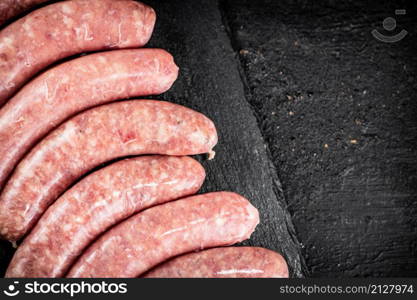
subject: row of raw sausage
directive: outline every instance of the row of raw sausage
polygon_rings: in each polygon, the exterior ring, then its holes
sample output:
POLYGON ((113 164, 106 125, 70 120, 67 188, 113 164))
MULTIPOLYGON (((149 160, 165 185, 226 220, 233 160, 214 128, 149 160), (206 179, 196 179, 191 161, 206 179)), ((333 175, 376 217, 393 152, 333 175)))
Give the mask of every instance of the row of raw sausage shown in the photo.
POLYGON ((131 215, 148 207, 196 193, 204 181, 205 172, 202 166, 196 161, 188 157, 150 156, 143 156, 117 162, 99 170, 86 177, 65 193, 52 205, 48 209, 35 227, 18 248, 9 266, 6 276, 13 277, 61 277, 65 275, 69 267, 94 238, 109 227, 131 215))
POLYGON ((61 2, 38 9, 8 26, 0 32, 0 106, 26 82, 37 73, 52 63, 69 56, 86 52, 108 49, 140 47, 147 43, 151 36, 157 15, 152 8, 138 2, 127 0, 78 0, 61 2))
POLYGON ((97 105, 119 99, 160 94, 169 89, 177 77, 178 69, 171 55, 162 49, 131 49, 129 50, 118 50, 93 54, 69 61, 49 70, 36 78, 26 85, 13 97, 6 104, 0 111, 0 156, 2 160, 0 166, 0 190, 16 164, 29 149, 43 136, 65 120, 76 113, 97 105))
MULTIPOLYGON (((116 48, 142 47, 151 36, 156 17, 153 9, 138 2, 127 0, 74 0, 48 5, 31 13, 0 31, 0 106, 5 103, 0 112, 0 190, 0 236, 14 243, 26 237, 15 253, 5 277, 137 277, 175 256, 185 254, 147 273, 146 277, 284 277, 289 274, 285 261, 280 255, 266 249, 249 247, 221 248, 190 254, 186 253, 212 247, 231 245, 249 238, 259 221, 258 211, 242 196, 229 192, 217 192, 194 196, 204 181, 205 171, 199 163, 186 155, 208 153, 213 156, 213 148, 217 142, 217 133, 213 122, 200 113, 169 102, 150 100, 132 100, 106 104, 116 100, 162 93, 169 89, 178 76, 178 69, 171 55, 160 49, 136 49, 116 50, 88 55, 60 64, 33 78, 48 66, 66 57, 84 52, 116 48), (86 173, 111 160, 144 154, 159 154, 125 159, 100 169, 80 180, 86 173), (200 267, 191 272, 191 266, 196 264, 200 267)), ((12 4, 0 4, 0 23, 27 8, 45 1, 20 0, 12 4)))
POLYGON ((29 154, 20 162, 4 189, 0 197, 0 233, 2 237, 12 241, 17 241, 31 228, 48 206, 78 178, 85 173, 104 162, 120 157, 144 154, 159 154, 180 156, 207 153, 211 152, 217 141, 217 135, 215 127, 211 120, 199 113, 185 107, 167 102, 150 100, 131 100, 100 106, 77 115, 53 131, 31 150, 29 154))

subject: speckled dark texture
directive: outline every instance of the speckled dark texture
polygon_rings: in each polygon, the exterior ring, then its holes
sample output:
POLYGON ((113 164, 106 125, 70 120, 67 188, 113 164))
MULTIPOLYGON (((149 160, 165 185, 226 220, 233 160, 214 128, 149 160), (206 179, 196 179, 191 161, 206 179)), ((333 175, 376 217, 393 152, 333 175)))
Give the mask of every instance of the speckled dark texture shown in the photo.
POLYGON ((303 252, 312 276, 417 276, 417 129, 416 73, 417 63, 416 9, 412 2, 295 1, 243 1, 225 0, 221 5, 225 21, 229 27, 234 49, 239 55, 247 98, 253 108, 263 135, 267 142, 286 197, 298 237, 304 246, 303 252), (404 28, 410 32, 402 41, 394 44, 385 44, 374 39, 370 32, 375 28, 390 36, 404 28), (396 18, 398 27, 393 33, 382 30, 382 21, 389 16, 396 18), (407 9, 406 16, 394 16, 394 9, 407 9))

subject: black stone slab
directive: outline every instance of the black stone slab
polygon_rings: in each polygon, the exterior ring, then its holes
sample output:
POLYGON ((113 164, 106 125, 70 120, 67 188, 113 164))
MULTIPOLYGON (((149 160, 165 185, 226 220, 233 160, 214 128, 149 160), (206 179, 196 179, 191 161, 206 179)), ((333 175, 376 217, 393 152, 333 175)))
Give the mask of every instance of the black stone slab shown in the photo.
POLYGON ((225 21, 230 27, 230 33, 235 51, 239 54, 246 85, 246 96, 255 111, 263 136, 267 142, 291 212, 298 237, 304 246, 303 252, 312 276, 417 276, 417 77, 417 35, 417 13, 414 2, 338 1, 259 1, 224 0, 221 6, 225 21), (393 35, 405 29, 409 34, 401 41, 391 44, 378 41, 370 34, 373 28, 387 35, 393 35), (392 33, 383 29, 382 22, 387 16, 397 19, 397 27, 392 33), (394 9, 406 9, 407 15, 394 15, 394 9))

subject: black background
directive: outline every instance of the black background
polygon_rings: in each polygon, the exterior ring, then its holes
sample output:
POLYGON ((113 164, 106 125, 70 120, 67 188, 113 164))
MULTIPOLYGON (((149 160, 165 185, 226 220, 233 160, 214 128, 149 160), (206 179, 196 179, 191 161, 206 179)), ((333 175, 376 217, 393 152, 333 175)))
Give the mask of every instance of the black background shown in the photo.
MULTIPOLYGON (((240 1, 229 0, 211 1, 146 1, 156 10, 158 18, 154 34, 148 46, 164 48, 171 52, 180 68, 180 77, 171 90, 164 95, 156 97, 185 105, 204 113, 216 123, 220 140, 216 149, 217 155, 214 161, 204 162, 208 175, 203 191, 230 190, 247 196, 261 212, 261 223, 248 244, 262 246, 279 251, 287 258, 293 276, 337 277, 348 276, 417 276, 417 118, 416 38, 417 26, 417 9, 413 2, 341 1, 240 1), (392 44, 380 42, 371 35, 372 28, 390 36, 404 29, 409 33, 403 40, 392 44), (392 33, 382 29, 382 21, 387 17, 395 17, 398 26, 392 33), (406 9, 406 16, 394 16, 395 9, 406 9)), ((0 246, 1 268, 4 272, 13 250, 3 242, 0 246)))

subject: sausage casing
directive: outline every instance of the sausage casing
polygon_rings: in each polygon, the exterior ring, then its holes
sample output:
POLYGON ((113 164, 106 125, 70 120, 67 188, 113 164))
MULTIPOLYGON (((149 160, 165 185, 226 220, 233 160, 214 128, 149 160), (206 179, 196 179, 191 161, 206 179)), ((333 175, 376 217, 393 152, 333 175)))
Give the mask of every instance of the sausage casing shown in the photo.
POLYGON ((6 104, 0 111, 0 185, 0 190, 16 164, 29 149, 43 136, 63 121, 76 113, 94 106, 114 100, 162 93, 169 89, 177 77, 178 73, 178 68, 175 64, 171 55, 162 49, 131 49, 129 50, 118 50, 93 54, 78 58, 62 64, 45 72, 26 85, 13 97, 6 104))
POLYGON ((152 33, 156 18, 154 10, 147 6, 138 2, 127 0, 78 0, 59 2, 36 10, 6 27, 0 33, 0 106, 26 82, 37 73, 49 65, 63 58, 80 53, 107 49, 139 47, 147 43, 152 33))
POLYGON ((15 241, 22 237, 33 225, 50 204, 61 194, 78 178, 100 164, 113 159, 130 155, 153 154, 173 155, 177 156, 199 154, 210 152, 217 142, 217 135, 214 123, 202 114, 182 106, 163 101, 145 100, 129 100, 131 101, 118 102, 96 107, 77 115, 54 130, 38 144, 29 153, 18 165, 4 189, 0 197, 0 230, 1 236, 11 241, 15 241))
POLYGON ((146 210, 131 217, 110 230, 89 247, 72 268, 67 277, 136 277, 158 264, 174 256, 192 251, 206 248, 233 244, 249 238, 259 221, 258 211, 244 198, 234 193, 226 192, 217 192, 194 196, 160 205, 146 210))
POLYGON ((157 156, 143 156, 117 162, 89 175, 67 191, 52 205, 48 209, 31 232, 16 251, 6 273, 6 277, 62 277, 74 260, 89 243, 101 233, 114 224, 145 208, 196 193, 204 182, 205 172, 202 166, 196 161, 189 157, 157 156))
POLYGON ((158 266, 143 277, 149 278, 288 278, 288 267, 284 258, 279 254, 273 251, 263 248, 257 247, 225 247, 221 248, 215 248, 193 253, 182 255, 158 266))

